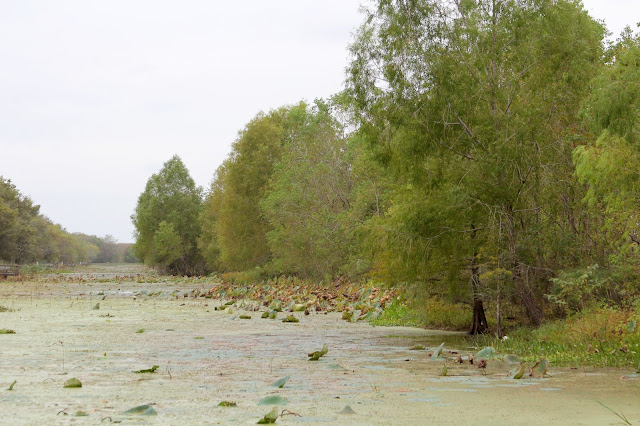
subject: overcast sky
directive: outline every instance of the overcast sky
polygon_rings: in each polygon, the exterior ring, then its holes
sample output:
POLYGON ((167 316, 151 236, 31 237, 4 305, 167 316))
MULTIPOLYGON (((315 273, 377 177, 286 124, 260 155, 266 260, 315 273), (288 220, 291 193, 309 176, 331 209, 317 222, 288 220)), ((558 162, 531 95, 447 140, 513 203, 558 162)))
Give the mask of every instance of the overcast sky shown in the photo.
MULTIPOLYGON (((17 187, 41 206, 41 212, 71 232, 113 236, 121 242, 133 242, 133 228, 130 217, 149 176, 175 153, 184 160, 197 184, 207 188, 216 168, 226 157, 239 130, 260 111, 336 93, 342 88, 351 34, 360 23, 359 0, 249 0, 230 2, 199 0, 55 0, 0 0, 0 175, 12 180, 17 187)), ((639 0, 584 0, 587 9, 617 34, 626 25, 640 21, 639 0)))

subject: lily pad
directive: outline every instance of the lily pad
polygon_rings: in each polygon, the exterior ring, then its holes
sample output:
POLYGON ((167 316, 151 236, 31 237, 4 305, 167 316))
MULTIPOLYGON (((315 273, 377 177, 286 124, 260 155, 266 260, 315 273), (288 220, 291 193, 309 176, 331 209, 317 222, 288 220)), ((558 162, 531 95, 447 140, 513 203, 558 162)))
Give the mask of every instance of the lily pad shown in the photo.
POLYGON ((301 312, 305 310, 306 308, 307 307, 303 304, 294 304, 292 307, 292 311, 295 312, 301 312))
POLYGON ((14 380, 11 384, 7 390, 12 391, 13 389, 13 388, 17 382, 17 380, 14 380))
POLYGON ((324 356, 328 351, 328 346, 324 343, 322 350, 313 352, 308 354, 309 360, 310 361, 318 361, 320 357, 324 356))
POLYGON ((446 364, 444 364, 442 369, 440 373, 439 372, 439 376, 446 376, 448 371, 448 369, 446 364))
POLYGON ((130 409, 123 412, 122 414, 125 415, 136 415, 149 416, 153 416, 157 415, 157 413, 155 409, 150 405, 148 404, 144 404, 146 405, 141 405, 130 409))
POLYGON ((0 334, 16 334, 14 330, 6 329, 0 329, 0 334))
POLYGON ((277 395, 273 395, 262 398, 258 403, 259 406, 272 405, 285 405, 289 402, 288 401, 287 399, 277 395))
POLYGON ((515 373, 512 378, 517 380, 522 379, 527 366, 526 363, 522 363, 519 367, 515 373))
POLYGON ((251 319, 251 316, 247 315, 240 315, 239 318, 242 319, 251 319))
POLYGON ((537 377, 542 378, 547 374, 548 360, 545 358, 535 363, 533 367, 531 369, 529 376, 532 377, 537 377))
POLYGON ((269 319, 276 319, 277 317, 277 311, 271 311, 269 314, 269 319))
POLYGON ((260 420, 256 423, 259 424, 273 424, 276 422, 278 415, 278 410, 275 406, 273 409, 260 420))
POLYGON ((522 361, 518 356, 514 355, 507 355, 504 357, 504 361, 510 364, 517 364, 522 362, 522 361))
POLYGON ((341 319, 342 317, 342 319, 347 321, 351 320, 352 316, 353 316, 353 312, 343 312, 341 319))
POLYGON ((154 365, 149 369, 144 369, 136 371, 133 372, 139 374, 150 373, 155 373, 155 372, 159 367, 158 365, 154 365))
POLYGON ((425 350, 425 347, 421 345, 416 345, 412 347, 408 350, 425 350))
POLYGON ((431 357, 431 360, 437 360, 441 359, 440 356, 444 346, 444 341, 434 352, 431 357))
POLYGON ((287 381, 289 380, 290 376, 286 376, 282 378, 271 384, 271 386, 279 388, 283 388, 287 381))
POLYGON ((484 348, 478 352, 475 356, 475 358, 482 359, 491 359, 496 357, 496 352, 494 348, 490 346, 484 348))
POLYGON ((264 312, 261 316, 261 318, 265 319, 269 317, 269 312, 264 312))
POLYGON ((237 407, 237 403, 236 402, 226 401, 222 401, 217 405, 220 407, 237 407))
POLYGON ((295 316, 291 315, 288 315, 283 321, 283 322, 292 323, 298 323, 299 321, 295 316))
POLYGON ((65 380, 63 387, 66 388, 81 388, 82 386, 81 382, 77 379, 76 378, 72 378, 66 381, 65 380))
POLYGON ((88 413, 84 411, 77 411, 75 414, 76 417, 84 417, 89 416, 89 413, 88 413))
POLYGON ((143 329, 139 329, 135 332, 138 334, 141 334, 145 332, 145 329, 141 328, 143 329))
POLYGON ((340 411, 340 414, 344 414, 349 415, 357 414, 349 405, 345 406, 343 410, 340 411))

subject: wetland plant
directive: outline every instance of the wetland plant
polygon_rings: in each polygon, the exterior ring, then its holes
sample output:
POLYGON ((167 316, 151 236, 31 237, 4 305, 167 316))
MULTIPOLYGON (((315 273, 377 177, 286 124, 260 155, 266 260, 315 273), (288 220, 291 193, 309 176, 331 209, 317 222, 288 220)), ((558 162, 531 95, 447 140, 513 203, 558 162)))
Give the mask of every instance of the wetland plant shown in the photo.
POLYGON ((328 347, 325 343, 320 351, 316 351, 308 354, 309 360, 307 361, 317 361, 328 352, 328 347))
POLYGON ((628 425, 633 425, 630 422, 622 412, 619 413, 614 410, 606 405, 600 401, 595 401, 597 402, 606 409, 618 417, 623 422, 628 425))
POLYGON ((290 376, 286 376, 282 378, 271 384, 271 386, 279 388, 283 388, 287 381, 289 380, 290 376))
POLYGON ((64 382, 63 387, 66 388, 80 388, 82 387, 82 383, 77 379, 76 378, 72 378, 64 382))
POLYGON ((149 369, 144 369, 136 371, 133 372, 137 374, 151 373, 155 373, 155 372, 159 367, 158 365, 154 365, 149 369))
POLYGON ((275 424, 278 416, 278 411, 277 407, 273 407, 273 409, 268 413, 260 420, 256 423, 259 424, 275 424))

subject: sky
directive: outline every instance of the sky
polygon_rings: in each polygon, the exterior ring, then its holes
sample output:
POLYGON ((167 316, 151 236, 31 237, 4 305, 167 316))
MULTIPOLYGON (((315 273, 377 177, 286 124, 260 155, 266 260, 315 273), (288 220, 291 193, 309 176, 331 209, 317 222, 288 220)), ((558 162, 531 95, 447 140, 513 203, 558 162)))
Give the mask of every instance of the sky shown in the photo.
MULTIPOLYGON (((207 189, 216 169, 227 156, 238 133, 257 113, 289 104, 331 96, 342 89, 352 35, 363 19, 358 11, 361 0, 245 0, 241 1, 173 0, 0 0, 0 175, 12 181, 22 193, 41 206, 41 212, 70 232, 113 236, 120 242, 134 242, 130 217, 149 177, 175 154, 180 156, 198 185, 207 189)), ((603 20, 614 34, 640 20, 639 0, 584 0, 585 8, 595 17, 603 20)))

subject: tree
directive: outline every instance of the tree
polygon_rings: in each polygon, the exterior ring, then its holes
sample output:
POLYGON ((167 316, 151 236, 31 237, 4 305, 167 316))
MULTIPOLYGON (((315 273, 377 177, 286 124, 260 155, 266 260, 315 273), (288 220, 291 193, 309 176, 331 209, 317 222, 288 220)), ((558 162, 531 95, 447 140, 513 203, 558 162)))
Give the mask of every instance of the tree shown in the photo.
POLYGON ((187 169, 179 157, 175 156, 164 164, 160 172, 151 176, 146 184, 145 191, 140 195, 135 212, 131 217, 136 229, 135 255, 149 265, 176 274, 191 275, 201 273, 204 268, 204 262, 197 248, 197 239, 201 233, 198 219, 202 205, 201 189, 196 186, 187 169))
POLYGON ((534 325, 542 320, 541 299, 554 266, 578 251, 581 234, 576 216, 576 188, 572 183, 571 138, 578 138, 576 115, 588 83, 601 66, 603 27, 587 15, 580 3, 571 0, 381 1, 369 13, 352 49, 348 84, 362 131, 376 156, 393 172, 396 183, 387 213, 380 225, 384 243, 378 255, 377 266, 402 277, 448 291, 468 285, 474 304, 473 334, 486 331, 481 276, 494 267, 509 273, 520 302, 534 325))
POLYGON ((261 113, 248 123, 232 146, 232 151, 229 157, 217 172, 205 204, 206 208, 203 218, 208 224, 199 245, 206 251, 209 265, 216 265, 225 270, 245 270, 266 265, 272 259, 266 236, 271 227, 260 209, 259 202, 264 199, 270 188, 270 181, 275 165, 280 159, 286 140, 296 133, 305 110, 304 103, 293 107, 274 110, 267 114, 261 113))
POLYGON ((610 62, 592 82, 591 94, 582 106, 581 115, 585 123, 595 136, 591 141, 576 148, 574 154, 577 175, 581 183, 588 185, 585 201, 599 212, 604 210, 606 220, 603 226, 611 249, 624 258, 631 248, 640 244, 640 83, 640 36, 634 36, 628 27, 619 42, 612 49, 610 62))
MULTIPOLYGON (((353 169, 348 150, 348 138, 344 128, 332 114, 332 104, 317 100, 314 106, 300 112, 299 126, 287 141, 280 160, 275 166, 271 181, 270 190, 260 204, 261 208, 271 227, 267 234, 268 244, 273 257, 271 266, 275 272, 311 277, 336 277, 348 262, 355 247, 355 222, 349 212, 351 208, 354 183, 353 169)), ((333 103, 333 110, 340 106, 333 103)))

